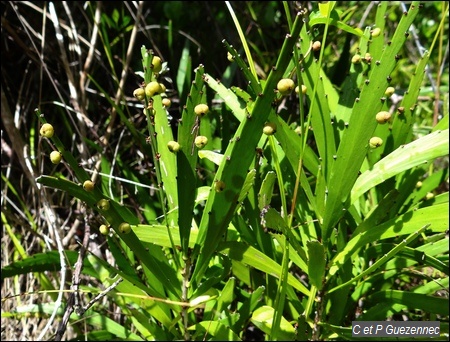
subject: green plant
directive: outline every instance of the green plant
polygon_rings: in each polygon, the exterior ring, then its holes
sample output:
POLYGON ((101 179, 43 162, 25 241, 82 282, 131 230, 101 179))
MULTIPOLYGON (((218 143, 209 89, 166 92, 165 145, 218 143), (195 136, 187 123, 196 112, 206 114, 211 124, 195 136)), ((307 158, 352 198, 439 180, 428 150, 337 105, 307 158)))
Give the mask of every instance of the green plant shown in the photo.
MULTIPOLYGON (((440 188, 448 182, 448 108, 442 107, 440 120, 434 127, 417 123, 425 105, 419 102, 424 73, 448 18, 444 14, 427 50, 419 59, 400 100, 385 93, 402 71, 399 56, 412 40, 407 34, 419 17, 422 4, 412 2, 407 11, 399 11, 399 5, 382 2, 375 8, 374 23, 362 29, 347 24, 357 6, 345 10, 336 2, 318 3, 312 12, 296 7, 294 17, 287 1, 282 3, 287 33, 272 68, 262 68, 267 74, 256 71, 254 56, 262 61, 264 55, 249 35, 245 35, 232 4, 227 2, 245 57, 224 38, 221 49, 223 57, 229 64, 221 77, 214 75, 206 62, 190 72, 188 48, 184 48, 174 86, 180 105, 175 126, 163 101, 161 83, 170 77, 170 66, 176 67, 178 60, 163 62, 154 50, 142 45, 138 79, 125 96, 121 93, 125 80, 115 76, 116 99, 109 94, 100 78, 89 78, 113 110, 104 127, 105 135, 97 140, 81 139, 96 155, 90 176, 61 130, 45 135, 42 145, 62 151, 66 172, 53 169, 35 178, 39 185, 65 193, 84 212, 87 232, 78 253, 65 247, 28 256, 2 212, 2 219, 20 257, 2 267, 2 281, 34 271, 44 285, 42 295, 71 287, 63 313, 55 297, 35 305, 22 305, 1 314, 11 320, 23 314, 56 315, 63 317, 55 337, 61 338, 69 321, 77 329, 76 338, 101 339, 212 340, 246 340, 253 325, 270 340, 318 340, 351 339, 351 322, 357 320, 381 320, 407 314, 409 320, 440 320, 442 336, 448 331, 448 190, 440 188), (113 133, 116 117, 127 137, 120 153, 108 155, 113 133), (63 274, 65 264, 73 270, 73 280, 62 281, 60 290, 43 279, 44 272, 63 274), (98 229, 110 258, 92 252, 89 246, 89 235, 98 229), (333 60, 333 51, 341 34, 354 43, 341 49, 340 60, 333 60), (332 80, 333 66, 343 63, 347 66, 341 81, 332 80), (127 96, 140 106, 134 115, 123 103, 127 96), (121 311, 120 323, 107 313, 113 305, 121 311), (289 86, 279 89, 279 80, 289 80, 289 86), (233 84, 236 75, 244 79, 239 86, 233 84), (81 276, 91 279, 91 283, 80 283, 81 276), (122 182, 112 183, 113 176, 121 177, 122 182), (293 92, 295 84, 301 85, 301 91, 293 92), (85 330, 78 325, 79 320, 89 327, 85 330), (366 56, 357 63, 354 56, 366 56)), ((130 22, 113 10, 112 17, 102 21, 122 33, 130 22)), ((106 29, 100 29, 111 70, 114 64, 111 40, 106 29)), ((36 117, 45 127, 49 113, 37 109, 36 117)), ((245 5, 252 17, 260 4, 251 2, 245 5)), ((65 126, 77 131, 67 120, 65 126)))

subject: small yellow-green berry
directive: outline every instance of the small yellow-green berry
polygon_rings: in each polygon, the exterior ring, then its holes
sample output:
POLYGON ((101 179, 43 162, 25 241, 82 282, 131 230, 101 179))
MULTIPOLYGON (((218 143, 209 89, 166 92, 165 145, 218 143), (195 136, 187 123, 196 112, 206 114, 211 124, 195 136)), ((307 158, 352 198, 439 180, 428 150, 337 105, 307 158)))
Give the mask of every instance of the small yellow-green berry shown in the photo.
POLYGON ((357 54, 355 54, 352 58, 351 62, 354 64, 360 64, 361 62, 361 55, 357 54))
POLYGON ((159 83, 160 89, 160 93, 165 93, 166 91, 166 87, 163 83, 159 83))
POLYGON ((373 28, 375 29, 371 30, 371 33, 372 37, 378 37, 381 33, 381 29, 379 28, 373 28))
POLYGON ((91 180, 87 180, 83 183, 83 187, 85 191, 89 192, 93 191, 95 186, 93 182, 91 180))
POLYGON ((106 199, 102 199, 97 202, 97 207, 101 210, 105 211, 109 209, 110 207, 110 201, 106 199))
POLYGON ((391 117, 391 113, 387 111, 380 111, 380 112, 376 114, 376 119, 379 124, 384 124, 389 121, 391 117))
POLYGON ((405 109, 402 105, 401 107, 398 107, 397 110, 398 115, 403 115, 405 111, 405 109))
POLYGON ((162 63, 161 58, 157 56, 153 56, 152 63, 152 68, 154 73, 159 73, 162 69, 162 63))
MULTIPOLYGON (((306 86, 302 84, 301 86, 302 92, 302 94, 306 94, 307 90, 307 87, 306 86)), ((296 86, 295 89, 295 91, 298 95, 299 91, 299 86, 296 86)))
POLYGON ((202 117, 208 113, 209 112, 209 108, 208 105, 204 104, 199 104, 195 106, 194 111, 197 116, 202 117))
POLYGON ((319 41, 314 41, 313 45, 312 46, 313 51, 317 51, 320 50, 321 46, 321 42, 319 41))
POLYGON ((428 192, 425 197, 426 200, 430 200, 430 199, 434 198, 434 194, 432 192, 428 192))
POLYGON ((166 106, 164 107, 169 108, 171 105, 171 100, 168 98, 163 98, 162 101, 163 106, 166 106))
POLYGON ((225 188, 226 187, 224 182, 219 180, 218 179, 215 183, 215 190, 216 192, 220 192, 224 190, 225 188))
POLYGON ((388 97, 392 96, 395 92, 395 88, 390 86, 390 87, 387 88, 385 92, 385 95, 388 97))
POLYGON ((286 78, 280 80, 277 85, 277 89, 280 93, 281 95, 285 96, 290 94, 295 87, 295 84, 293 80, 288 78, 286 78))
POLYGON ((99 228, 100 233, 103 235, 108 235, 110 230, 110 227, 104 224, 102 224, 99 228))
POLYGON ((133 95, 136 98, 140 101, 143 101, 145 98, 145 90, 142 88, 138 88, 134 90, 133 95))
POLYGON ((159 83, 155 81, 152 81, 148 83, 145 88, 145 93, 147 96, 148 97, 152 97, 161 93, 161 90, 160 83, 159 83))
POLYGON ((271 122, 267 123, 266 123, 263 129, 263 133, 267 135, 272 135, 276 133, 276 124, 274 123, 269 123, 271 122))
POLYGON ((229 61, 230 62, 234 62, 234 58, 232 54, 229 52, 227 52, 227 58, 229 61))
POLYGON ((124 222, 120 224, 118 228, 119 232, 124 233, 122 234, 127 234, 131 231, 131 227, 129 223, 125 222, 124 222))
POLYGON ((180 150, 181 146, 178 142, 174 141, 170 141, 167 143, 168 149, 172 152, 178 152, 180 150))
POLYGON ((197 136, 194 141, 194 142, 197 147, 197 148, 202 149, 205 147, 208 142, 208 140, 206 136, 197 136))
POLYGON ((364 61, 368 64, 371 64, 372 58, 371 54, 367 52, 364 57, 364 61))
POLYGON ((416 184, 416 188, 418 188, 422 187, 423 183, 422 181, 418 181, 416 184))
POLYGON ((382 145, 383 144, 383 140, 381 138, 377 137, 372 137, 369 141, 369 146, 372 148, 376 148, 382 145))
POLYGON ((40 135, 45 136, 43 137, 49 138, 53 137, 54 133, 54 129, 52 125, 48 123, 44 123, 40 129, 40 135))
POLYGON ((62 154, 58 151, 52 151, 50 154, 50 159, 53 164, 58 164, 60 163, 62 158, 62 154))

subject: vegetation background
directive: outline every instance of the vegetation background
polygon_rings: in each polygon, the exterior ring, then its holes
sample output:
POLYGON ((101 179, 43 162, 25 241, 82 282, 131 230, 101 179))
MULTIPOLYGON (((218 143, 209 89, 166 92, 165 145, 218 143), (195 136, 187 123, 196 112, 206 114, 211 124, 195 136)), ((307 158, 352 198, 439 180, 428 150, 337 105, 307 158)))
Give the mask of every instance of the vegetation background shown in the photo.
MULTIPOLYGON (((168 227, 182 230, 182 207, 192 209, 192 218, 202 232, 205 202, 211 198, 211 206, 219 206, 219 192, 209 195, 209 189, 219 186, 216 167, 222 163, 209 154, 195 161, 195 199, 175 181, 185 173, 172 168, 173 194, 178 193, 180 212, 161 193, 161 176, 154 148, 167 158, 166 140, 152 140, 152 114, 144 110, 152 100, 157 112, 167 113, 169 126, 156 122, 157 139, 165 135, 157 130, 170 127, 174 139, 193 135, 192 127, 183 128, 179 121, 194 110, 193 99, 209 104, 211 114, 196 133, 209 137, 208 150, 224 154, 252 105, 233 108, 222 95, 230 88, 238 100, 259 106, 252 78, 267 82, 275 65, 283 65, 282 76, 300 77, 288 63, 292 55, 281 51, 288 32, 293 34, 296 12, 311 20, 320 14, 319 2, 238 1, 226 2, 188 1, 92 2, 2 1, 2 101, 2 198, 2 340, 207 339, 351 339, 350 324, 359 317, 401 320, 439 320, 448 337, 448 276, 448 154, 441 149, 448 144, 448 1, 422 1, 405 42, 398 45, 395 68, 388 74, 396 92, 384 102, 384 110, 396 111, 409 92, 415 96, 403 143, 385 141, 386 151, 369 154, 360 174, 403 144, 428 136, 432 137, 435 150, 424 142, 416 153, 405 149, 407 168, 390 163, 393 171, 385 185, 373 182, 362 194, 365 200, 338 224, 341 232, 329 241, 319 214, 326 209, 312 200, 343 190, 337 181, 322 187, 320 172, 305 171, 301 187, 311 186, 310 195, 297 195, 296 170, 288 150, 311 148, 326 171, 333 155, 321 156, 325 134, 320 140, 316 122, 307 114, 316 93, 319 104, 329 106, 325 99, 333 96, 317 86, 319 71, 310 71, 318 78, 310 83, 304 103, 297 95, 279 96, 270 103, 280 119, 277 134, 285 134, 282 148, 259 130, 254 132, 260 155, 248 157, 233 151, 235 157, 256 167, 235 190, 240 204, 230 209, 231 216, 223 221, 228 245, 221 245, 221 236, 199 235, 212 250, 192 251, 188 235, 174 243, 168 227), (411 220, 411 234, 374 235, 351 251, 344 246, 374 225, 390 227, 397 217, 407 222, 413 211, 425 208, 427 221, 411 220), (157 99, 141 101, 133 97, 134 90, 155 79, 166 86, 165 96, 172 101, 166 112, 157 99), (158 275, 142 260, 137 241, 151 252, 165 271, 158 275), (144 50, 163 59, 163 70, 160 75, 144 68, 149 57, 144 50), (38 132, 44 120, 53 124, 58 140, 43 139, 38 132), (129 218, 138 240, 121 236, 118 223, 129 218), (98 215, 99 198, 110 199, 116 216, 98 215), (95 178, 97 190, 91 199, 80 187, 85 178, 95 178), (52 150, 64 151, 62 164, 52 164, 48 158, 52 150), (248 69, 227 59, 234 46, 248 69), (83 272, 76 266, 80 245, 84 262, 83 272), (102 223, 113 228, 107 237, 98 231, 102 223), (198 265, 192 278, 193 290, 188 284, 192 274, 189 262, 198 265), (173 282, 165 283, 160 274, 174 274, 173 282), (79 311, 72 301, 81 298, 85 311, 79 311), (391 199, 393 188, 399 191, 397 203, 391 199), (423 65, 424 75, 417 79, 417 69, 423 65), (287 216, 297 199, 300 207, 287 216), (81 290, 81 297, 72 297, 73 290, 81 290), (424 154, 433 162, 423 166, 424 154), (67 317, 67 306, 77 311, 67 317), (433 137, 437 129, 446 137, 433 137), (300 228, 306 231, 288 235, 300 228), (336 293, 346 300, 338 302, 336 293), (273 185, 264 187, 264 180, 273 185)), ((351 57, 368 46, 372 29, 383 23, 381 54, 412 2, 339 1, 332 3, 333 25, 317 24, 307 36, 325 42, 319 53, 301 48, 302 57, 314 56, 340 100, 357 97, 347 84, 351 69, 368 82, 371 67, 355 72, 351 57)), ((348 122, 340 121, 332 136, 338 146, 348 122)), ((224 178, 238 175, 225 167, 224 178)), ((342 184, 346 184, 346 170, 341 170, 342 184)), ((385 82, 372 77, 369 82, 385 82)), ((316 70, 309 63, 304 69, 316 70)))

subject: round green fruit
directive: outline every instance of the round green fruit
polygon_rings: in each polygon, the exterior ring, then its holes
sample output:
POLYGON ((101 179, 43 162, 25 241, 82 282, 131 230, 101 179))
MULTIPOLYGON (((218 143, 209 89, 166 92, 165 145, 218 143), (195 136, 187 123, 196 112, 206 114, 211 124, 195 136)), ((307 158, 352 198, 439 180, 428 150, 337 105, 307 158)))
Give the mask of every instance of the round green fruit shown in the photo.
POLYGON ((380 36, 381 32, 381 29, 379 28, 373 28, 375 29, 371 30, 371 33, 372 37, 376 37, 380 36))
POLYGON ((110 208, 110 204, 109 200, 105 199, 102 199, 97 202, 97 207, 101 210, 105 211, 109 209, 110 208))
POLYGON ((140 101, 143 101, 145 98, 145 90, 142 88, 138 88, 134 90, 133 95, 136 98, 140 101))
POLYGON ((321 46, 321 42, 319 41, 314 41, 313 45, 312 46, 313 51, 317 51, 320 50, 321 46))
POLYGON ((110 229, 111 228, 106 225, 102 224, 99 228, 100 233, 103 235, 108 235, 110 230, 110 229))
POLYGON ((361 62, 361 55, 357 54, 355 54, 352 58, 351 62, 354 64, 360 64, 361 62))
POLYGON ((92 192, 93 191, 95 186, 93 182, 90 180, 86 180, 83 184, 83 189, 88 192, 92 192))
POLYGON ((225 188, 226 187, 224 182, 219 180, 215 182, 215 190, 216 192, 220 192, 224 190, 225 188))
POLYGON ((159 83, 160 88, 160 92, 161 94, 166 92, 166 87, 163 83, 159 83))
POLYGON ((172 152, 178 152, 180 150, 181 146, 178 142, 174 141, 169 141, 167 145, 169 150, 172 152))
POLYGON ((208 113, 209 112, 209 108, 208 105, 204 104, 199 104, 195 106, 194 111, 197 116, 202 117, 208 113))
POLYGON ((208 142, 208 140, 206 136, 197 136, 194 141, 194 142, 197 147, 197 148, 202 149, 205 147, 208 142))
POLYGON ((160 92, 161 94, 161 88, 160 83, 159 83, 155 81, 152 81, 148 83, 145 88, 145 93, 149 98, 159 94, 160 92))
POLYGON ((274 135, 272 134, 276 133, 276 124, 274 123, 266 123, 263 129, 263 133, 267 135, 274 135))
POLYGON ((372 148, 376 148, 382 145, 383 144, 383 140, 381 138, 377 137, 372 137, 369 141, 369 146, 372 148))
POLYGON ((129 223, 125 222, 124 222, 120 224, 118 228, 119 232, 124 233, 122 234, 127 234, 131 231, 131 227, 129 223))
POLYGON ((277 89, 281 95, 285 96, 290 94, 295 87, 295 84, 293 80, 291 79, 285 78, 287 79, 282 79, 278 82, 277 87, 277 89))
POLYGON ((40 129, 40 135, 46 137, 46 138, 50 138, 53 137, 54 133, 54 129, 52 125, 48 123, 44 123, 40 129))
POLYGON ((58 164, 60 163, 62 158, 62 154, 58 151, 52 151, 50 154, 50 159, 53 164, 58 164))
POLYGON ((162 69, 162 63, 161 58, 157 56, 153 56, 152 63, 152 68, 154 73, 159 73, 162 69))
POLYGON ((395 92, 395 88, 390 86, 390 87, 387 88, 385 92, 385 95, 388 97, 392 96, 395 92))
POLYGON ((391 117, 391 113, 387 111, 380 111, 380 112, 376 114, 376 119, 379 124, 384 124, 389 121, 391 117))

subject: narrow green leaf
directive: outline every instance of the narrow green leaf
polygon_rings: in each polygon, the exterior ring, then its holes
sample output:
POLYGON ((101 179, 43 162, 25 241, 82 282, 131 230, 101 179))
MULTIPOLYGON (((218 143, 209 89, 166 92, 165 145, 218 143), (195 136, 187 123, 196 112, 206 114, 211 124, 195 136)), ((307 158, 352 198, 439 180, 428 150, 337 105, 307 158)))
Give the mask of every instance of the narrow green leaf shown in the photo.
MULTIPOLYGON (((281 265, 258 250, 253 247, 245 245, 240 242, 234 241, 230 241, 228 242, 224 242, 219 245, 219 252, 229 256, 233 260, 240 261, 261 271, 268 274, 279 278, 281 273, 281 265)), ((309 290, 291 274, 288 275, 288 284, 309 297, 309 290)))
POLYGON ((362 272, 361 272, 355 277, 348 281, 333 288, 328 291, 329 294, 341 288, 347 287, 362 278, 378 269, 381 265, 386 263, 388 261, 394 256, 402 250, 414 239, 427 228, 429 227, 429 224, 424 226, 415 232, 411 234, 399 244, 392 249, 387 253, 380 258, 368 268, 362 272))
POLYGON ((201 64, 195 71, 195 79, 191 86, 186 105, 183 110, 181 120, 178 126, 178 142, 182 148, 176 153, 178 171, 177 176, 177 185, 179 201, 182 205, 179 211, 178 223, 183 253, 188 254, 188 247, 190 243, 190 235, 193 217, 193 211, 195 203, 197 176, 196 172, 197 154, 197 148, 194 144, 196 126, 201 124, 194 111, 195 106, 199 104, 206 104, 206 95, 204 89, 204 69, 201 64))
POLYGON ((179 94, 184 95, 186 86, 187 88, 191 83, 191 78, 192 62, 189 49, 189 39, 186 39, 184 47, 183 47, 179 65, 176 78, 177 89, 179 94))
POLYGON ((231 89, 226 87, 220 82, 209 75, 205 74, 205 81, 212 90, 216 91, 218 96, 223 99, 226 104, 230 109, 235 117, 241 122, 245 118, 248 113, 246 107, 246 103, 240 99, 231 89))
MULTIPOLYGON (((251 320, 252 323, 266 334, 270 334, 272 328, 272 324, 274 313, 274 308, 267 306, 261 306, 253 312, 251 320)), ((278 339, 282 341, 291 341, 295 340, 296 335, 294 327, 282 316, 280 324, 279 329, 278 339)))
POLYGON ((260 137, 255 131, 262 131, 265 122, 272 108, 271 104, 275 95, 274 89, 290 60, 293 47, 297 41, 302 23, 301 17, 297 15, 291 35, 287 36, 280 53, 280 57, 276 66, 271 72, 267 80, 263 93, 257 99, 250 117, 245 119, 239 126, 232 141, 230 141, 224 154, 230 158, 225 160, 219 167, 216 173, 215 180, 221 182, 224 187, 223 191, 212 191, 205 206, 199 229, 199 234, 193 256, 199 255, 192 277, 194 283, 199 282, 208 265, 209 261, 226 230, 237 206, 237 200, 251 162, 255 156, 255 149, 260 137))
POLYGON ((247 196, 249 192, 254 185, 256 174, 256 169, 253 169, 249 171, 242 187, 238 200, 239 203, 242 203, 243 201, 247 196))
POLYGON ((268 205, 270 205, 274 187, 276 179, 276 175, 274 171, 269 171, 266 175, 261 185, 261 186, 260 190, 258 194, 258 208, 261 210, 268 205))
POLYGON ((134 233, 124 234, 118 230, 119 225, 124 222, 128 222, 131 226, 139 223, 139 221, 133 213, 126 207, 110 199, 110 209, 106 211, 101 211, 95 204, 101 199, 106 197, 101 194, 100 190, 96 189, 92 192, 88 192, 83 189, 81 185, 76 184, 70 181, 48 176, 40 176, 36 181, 46 186, 65 191, 70 195, 81 200, 94 210, 99 212, 113 228, 118 235, 130 248, 136 256, 150 269, 154 272, 159 281, 163 283, 165 288, 173 294, 179 295, 180 291, 180 285, 176 273, 169 265, 167 259, 162 263, 147 252, 145 248, 134 233))
POLYGON ((351 195, 351 204, 368 190, 372 188, 393 176, 421 164, 430 162, 434 159, 448 154, 449 136, 448 129, 444 131, 438 131, 431 133, 408 144, 402 146, 375 164, 373 168, 363 173, 355 182, 351 195))
POLYGON ((396 58, 406 39, 405 35, 417 14, 419 9, 419 2, 414 1, 410 6, 409 11, 402 16, 390 44, 386 45, 379 62, 376 62, 370 74, 361 91, 360 100, 354 105, 348 128, 343 135, 336 154, 336 159, 332 167, 331 176, 328 183, 333 185, 329 190, 322 226, 322 238, 327 241, 333 228, 343 215, 343 208, 348 207, 350 192, 357 178, 368 149, 368 142, 377 125, 375 115, 383 105, 380 99, 384 96, 384 92, 388 85, 388 78, 396 65, 396 58))
POLYGON ((219 316, 222 311, 227 309, 235 299, 235 292, 236 280, 234 277, 230 277, 232 278, 229 278, 222 290, 217 300, 217 312, 219 316))
POLYGON ((384 290, 376 293, 368 297, 368 300, 372 302, 395 303, 403 305, 412 310, 422 310, 428 313, 445 316, 449 316, 449 300, 448 298, 432 296, 409 292, 411 291, 391 290, 384 290))
POLYGON ((198 155, 201 159, 205 158, 213 162, 214 164, 219 165, 220 165, 223 159, 224 155, 210 150, 200 150, 198 151, 198 155))
POLYGON ((158 95, 153 97, 153 107, 156 113, 155 114, 154 119, 158 156, 154 161, 159 164, 161 174, 162 190, 167 201, 167 207, 168 209, 167 216, 168 223, 170 226, 178 224, 178 212, 173 209, 178 208, 177 167, 176 156, 167 148, 168 142, 174 140, 172 130, 168 120, 167 112, 164 106, 162 105, 161 96, 158 95))
POLYGON ((320 291, 323 287, 324 273, 325 275, 326 260, 325 247, 318 241, 307 241, 308 259, 308 277, 311 284, 317 287, 320 291))
MULTIPOLYGON (((60 271, 61 267, 60 260, 60 254, 56 251, 51 251, 44 253, 38 253, 26 258, 22 260, 16 261, 2 267, 1 272, 1 280, 18 275, 34 272, 43 272, 48 271, 53 272, 60 271)), ((67 258, 70 265, 73 266, 77 260, 78 252, 74 251, 65 251, 65 255, 67 258)), ((83 271, 83 273, 94 276, 96 272, 91 263, 85 260, 83 271)))
POLYGON ((241 341, 238 335, 228 327, 222 323, 217 321, 213 321, 207 320, 208 321, 203 321, 194 325, 189 327, 188 330, 195 331, 196 335, 204 336, 205 335, 210 335, 213 337, 207 340, 214 341, 241 341))
POLYGON ((426 225, 430 225, 429 228, 432 232, 442 232, 448 229, 448 221, 449 217, 448 210, 448 203, 449 202, 409 211, 403 215, 394 218, 370 229, 354 237, 347 243, 346 247, 331 260, 330 267, 327 277, 328 278, 334 275, 349 257, 351 257, 358 249, 371 242, 411 234, 419 230, 426 225))
MULTIPOLYGON (((142 224, 132 226, 132 229, 140 241, 148 243, 152 243, 159 246, 164 247, 171 247, 171 241, 167 231, 167 225, 155 224, 150 225, 142 224)), ((176 226, 172 227, 169 227, 173 240, 175 247, 181 247, 180 237, 179 232, 179 228, 176 226)), ((188 246, 191 248, 193 247, 198 233, 197 230, 192 229, 190 233, 193 236, 188 246)))

